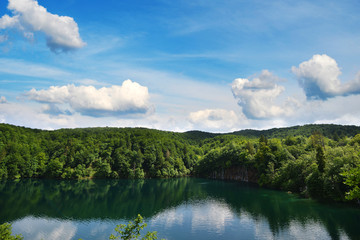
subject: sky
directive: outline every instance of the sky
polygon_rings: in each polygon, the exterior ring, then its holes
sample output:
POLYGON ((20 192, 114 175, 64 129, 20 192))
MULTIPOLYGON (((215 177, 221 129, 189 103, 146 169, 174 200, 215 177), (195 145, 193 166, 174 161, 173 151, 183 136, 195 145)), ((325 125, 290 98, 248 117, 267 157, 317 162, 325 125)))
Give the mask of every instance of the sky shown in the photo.
POLYGON ((33 128, 48 129, 93 127, 143 127, 174 131, 200 130, 214 132, 229 132, 245 129, 264 129, 318 123, 328 123, 360 126, 360 0, 319 0, 303 1, 278 0, 270 1, 244 0, 188 0, 109 0, 105 1, 65 0, 0 0, 0 122, 33 128))

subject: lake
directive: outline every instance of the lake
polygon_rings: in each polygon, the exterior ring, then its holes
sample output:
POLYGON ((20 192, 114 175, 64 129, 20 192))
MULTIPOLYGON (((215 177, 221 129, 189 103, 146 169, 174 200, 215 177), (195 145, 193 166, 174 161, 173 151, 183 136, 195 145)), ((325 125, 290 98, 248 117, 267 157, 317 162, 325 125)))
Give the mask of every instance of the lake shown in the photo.
POLYGON ((175 239, 333 239, 360 239, 360 209, 342 204, 321 204, 313 200, 300 198, 293 194, 261 188, 244 183, 193 178, 178 178, 172 179, 124 180, 84 180, 76 181, 31 179, 0 182, 0 223, 8 222, 12 223, 14 233, 21 233, 26 239, 107 239, 118 223, 126 223, 141 214, 148 226, 145 230, 150 231, 158 231, 158 238, 175 239))

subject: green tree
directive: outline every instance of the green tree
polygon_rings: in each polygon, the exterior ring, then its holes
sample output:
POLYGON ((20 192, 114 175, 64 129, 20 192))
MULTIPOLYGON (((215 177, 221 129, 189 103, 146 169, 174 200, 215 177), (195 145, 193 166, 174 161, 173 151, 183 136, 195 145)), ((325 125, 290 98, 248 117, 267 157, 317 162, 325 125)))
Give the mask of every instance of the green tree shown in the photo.
POLYGON ((100 161, 99 165, 97 169, 97 171, 95 175, 96 177, 105 178, 109 177, 111 173, 111 169, 110 164, 104 161, 100 161))
POLYGON ((47 166, 47 174, 52 177, 54 177, 56 178, 61 176, 63 168, 63 164, 60 160, 59 158, 54 158, 56 159, 51 159, 48 165, 47 166))
POLYGON ((274 162, 275 160, 275 156, 273 155, 271 150, 268 144, 268 141, 266 137, 262 136, 261 136, 259 140, 259 148, 256 154, 255 153, 255 158, 256 166, 258 170, 258 174, 261 176, 263 174, 265 174, 267 166, 268 166, 269 162, 274 162))
POLYGON ((316 130, 317 131, 314 131, 310 138, 310 142, 312 146, 316 148, 317 146, 321 146, 323 147, 325 146, 325 142, 324 137, 320 131, 316 130))
POLYGON ((314 198, 321 199, 325 198, 324 197, 324 178, 320 171, 313 166, 313 171, 306 179, 307 191, 310 196, 314 198))
MULTIPOLYGON (((114 240, 122 239, 125 240, 139 239, 141 235, 141 230, 143 230, 147 225, 147 224, 143 222, 143 219, 139 213, 137 217, 133 220, 135 221, 130 221, 127 225, 125 224, 121 224, 116 226, 115 231, 117 232, 116 235, 111 234, 109 238, 109 239, 114 240)), ((158 239, 157 236, 157 232, 155 231, 153 232, 147 232, 145 236, 140 239, 144 240, 149 240, 158 239)))
POLYGON ((0 225, 0 240, 21 240, 24 238, 20 235, 11 236, 12 232, 12 228, 11 224, 7 223, 5 223, 0 225))
POLYGON ((318 169, 321 173, 324 172, 325 164, 325 156, 324 151, 321 145, 317 145, 316 150, 316 160, 318 167, 318 169))
POLYGON ((350 191, 346 192, 346 198, 347 200, 360 199, 360 166, 357 166, 357 167, 343 172, 341 175, 345 177, 345 179, 344 183, 350 187, 350 191))

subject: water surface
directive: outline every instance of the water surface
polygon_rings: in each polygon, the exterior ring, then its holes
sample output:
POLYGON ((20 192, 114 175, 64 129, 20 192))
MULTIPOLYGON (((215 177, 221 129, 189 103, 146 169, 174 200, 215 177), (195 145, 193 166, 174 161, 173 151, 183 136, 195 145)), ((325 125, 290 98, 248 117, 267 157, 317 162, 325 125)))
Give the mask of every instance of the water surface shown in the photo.
POLYGON ((308 199, 302 199, 292 194, 260 188, 243 183, 191 178, 179 178, 177 179, 118 180, 90 180, 76 181, 54 180, 39 180, 35 179, 0 182, 0 223, 9 222, 13 223, 13 233, 20 233, 27 239, 107 239, 117 224, 124 223, 135 218, 139 212, 145 219, 148 231, 157 231, 159 237, 169 239, 327 239, 360 239, 360 209, 340 204, 321 204, 308 199))

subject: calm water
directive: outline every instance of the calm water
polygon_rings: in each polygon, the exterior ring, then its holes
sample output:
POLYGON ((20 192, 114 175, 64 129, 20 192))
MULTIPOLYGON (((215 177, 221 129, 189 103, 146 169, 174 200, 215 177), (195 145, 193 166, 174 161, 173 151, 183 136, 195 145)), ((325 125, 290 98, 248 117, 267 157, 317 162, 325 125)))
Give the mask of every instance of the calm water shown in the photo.
POLYGON ((320 204, 311 200, 298 198, 292 194, 264 189, 260 189, 246 184, 193 178, 180 178, 164 180, 104 180, 82 181, 28 180, 0 182, 0 223, 9 222, 13 223, 13 233, 21 233, 27 239, 107 239, 117 224, 124 223, 136 217, 139 212, 148 224, 147 231, 158 231, 158 236, 167 239, 324 239, 360 239, 360 209, 341 205, 320 204))

